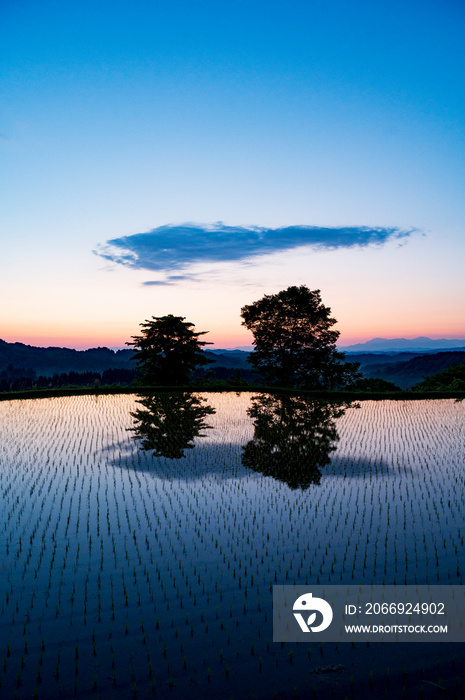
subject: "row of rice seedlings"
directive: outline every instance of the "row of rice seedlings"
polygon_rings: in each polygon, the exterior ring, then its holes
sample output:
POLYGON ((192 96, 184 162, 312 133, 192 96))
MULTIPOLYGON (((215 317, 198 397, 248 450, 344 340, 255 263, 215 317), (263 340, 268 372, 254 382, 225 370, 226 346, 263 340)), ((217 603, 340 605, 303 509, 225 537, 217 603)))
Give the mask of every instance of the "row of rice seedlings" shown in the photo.
MULTIPOLYGON (((132 397, 78 397, 40 402, 24 402, 20 416, 2 415, 8 453, 2 452, 1 476, 3 537, 11 546, 7 556, 1 619, 3 639, 9 639, 1 686, 19 694, 33 691, 46 698, 52 678, 62 692, 81 694, 108 688, 146 692, 166 688, 181 694, 193 684, 205 690, 235 681, 244 673, 278 686, 289 662, 289 650, 270 647, 272 583, 334 582, 461 581, 463 490, 457 490, 463 435, 460 406, 447 402, 428 407, 400 404, 364 404, 361 411, 349 411, 339 422, 340 448, 318 487, 303 491, 247 471, 241 464, 241 448, 254 431, 246 415, 248 396, 213 396, 208 399, 217 404, 213 430, 183 460, 169 460, 140 451, 127 434, 132 397), (26 490, 13 510, 11 500, 19 486, 20 473, 27 480, 32 506, 25 517, 26 490), (449 425, 455 417, 455 432, 448 431, 448 443, 436 439, 433 426, 449 425), (28 443, 23 443, 25 425, 35 437, 31 462, 28 443), (410 436, 418 451, 418 432, 425 442, 413 460, 410 436)), ((303 651, 295 649, 293 664, 305 661, 303 651)))

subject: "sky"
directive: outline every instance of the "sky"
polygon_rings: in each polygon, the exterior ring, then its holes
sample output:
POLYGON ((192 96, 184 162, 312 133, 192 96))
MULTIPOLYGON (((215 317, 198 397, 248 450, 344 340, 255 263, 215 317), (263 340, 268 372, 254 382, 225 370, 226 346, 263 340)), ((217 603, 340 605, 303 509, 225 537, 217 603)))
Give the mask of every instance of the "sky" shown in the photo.
POLYGON ((460 0, 266 0, 78 1, 1 0, 0 5, 0 78, 4 100, 0 114, 0 293, 0 338, 7 341, 83 348, 100 346, 123 347, 145 319, 170 314, 183 316, 217 348, 251 345, 252 337, 241 324, 240 307, 295 284, 316 288, 336 319, 342 346, 376 337, 465 338, 465 4, 460 0))

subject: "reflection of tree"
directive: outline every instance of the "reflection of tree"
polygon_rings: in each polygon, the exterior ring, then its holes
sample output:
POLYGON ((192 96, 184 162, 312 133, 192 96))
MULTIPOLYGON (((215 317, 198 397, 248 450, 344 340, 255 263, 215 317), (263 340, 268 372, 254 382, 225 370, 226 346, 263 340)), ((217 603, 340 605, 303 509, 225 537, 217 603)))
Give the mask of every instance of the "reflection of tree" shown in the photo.
POLYGON ((202 437, 201 430, 209 427, 204 420, 207 415, 214 414, 215 410, 203 400, 187 392, 173 394, 163 393, 143 397, 137 401, 143 408, 130 413, 136 421, 132 429, 135 438, 139 439, 144 450, 153 450, 156 456, 162 456, 175 459, 183 457, 185 448, 194 448, 192 441, 197 437, 202 437))
POLYGON ((345 412, 342 404, 328 403, 309 398, 265 395, 254 398, 248 413, 254 419, 255 429, 254 437, 243 449, 242 462, 245 466, 286 483, 292 488, 306 488, 311 484, 319 484, 321 476, 320 468, 330 463, 330 453, 335 450, 339 437, 334 420, 345 412))

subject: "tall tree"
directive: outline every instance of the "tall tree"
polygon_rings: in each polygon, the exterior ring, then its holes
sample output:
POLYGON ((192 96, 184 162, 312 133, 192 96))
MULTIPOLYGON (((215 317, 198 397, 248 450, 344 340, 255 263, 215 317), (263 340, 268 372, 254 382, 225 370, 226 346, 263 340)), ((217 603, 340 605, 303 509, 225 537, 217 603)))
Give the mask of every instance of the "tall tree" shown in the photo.
POLYGON ((303 285, 298 287, 292 286, 274 295, 267 295, 250 305, 244 306, 241 311, 244 326, 253 332, 255 350, 249 357, 249 361, 258 372, 273 384, 314 389, 332 389, 349 384, 356 377, 357 363, 343 363, 345 355, 336 349, 336 342, 340 333, 332 328, 337 322, 331 315, 331 309, 323 305, 319 290, 312 291, 303 285))
POLYGON ((207 332, 194 332, 194 323, 186 322, 184 317, 169 315, 161 317, 155 317, 140 324, 143 332, 138 336, 132 336, 132 342, 126 343, 135 347, 135 359, 141 380, 144 384, 156 386, 162 385, 169 386, 179 386, 189 382, 191 372, 198 366, 207 364, 212 361, 206 357, 203 346, 210 343, 198 339, 207 332))

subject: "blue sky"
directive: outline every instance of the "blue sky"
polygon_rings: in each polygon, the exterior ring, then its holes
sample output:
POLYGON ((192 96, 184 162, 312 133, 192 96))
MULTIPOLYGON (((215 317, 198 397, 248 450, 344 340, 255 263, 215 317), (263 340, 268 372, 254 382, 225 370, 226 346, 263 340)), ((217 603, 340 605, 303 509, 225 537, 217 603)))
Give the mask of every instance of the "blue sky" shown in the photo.
POLYGON ((0 338, 40 344, 123 345, 146 317, 173 313, 185 316, 220 346, 246 345, 249 337, 240 324, 240 306, 295 283, 321 289, 323 301, 330 305, 346 343, 381 335, 465 337, 465 285, 462 269, 465 256, 465 6, 460 2, 359 2, 355 1, 297 2, 29 2, 20 0, 0 5, 0 72, 5 100, 0 119, 1 191, 0 227, 3 253, 0 263, 3 297, 0 338), (238 231, 268 231, 278 229, 294 230, 294 239, 264 249, 248 248, 238 231), (333 244, 339 231, 410 231, 405 237, 386 235, 383 240, 357 239, 357 245, 333 244), (109 255, 109 241, 134 242, 136 234, 146 236, 137 242, 138 265, 128 265, 109 255), (319 245, 302 239, 302 228, 328 232, 319 245), (199 232, 187 248, 179 238, 179 229, 199 232), (227 255, 211 253, 225 245, 224 230, 228 230, 227 255), (167 267, 159 253, 171 248, 167 267))

